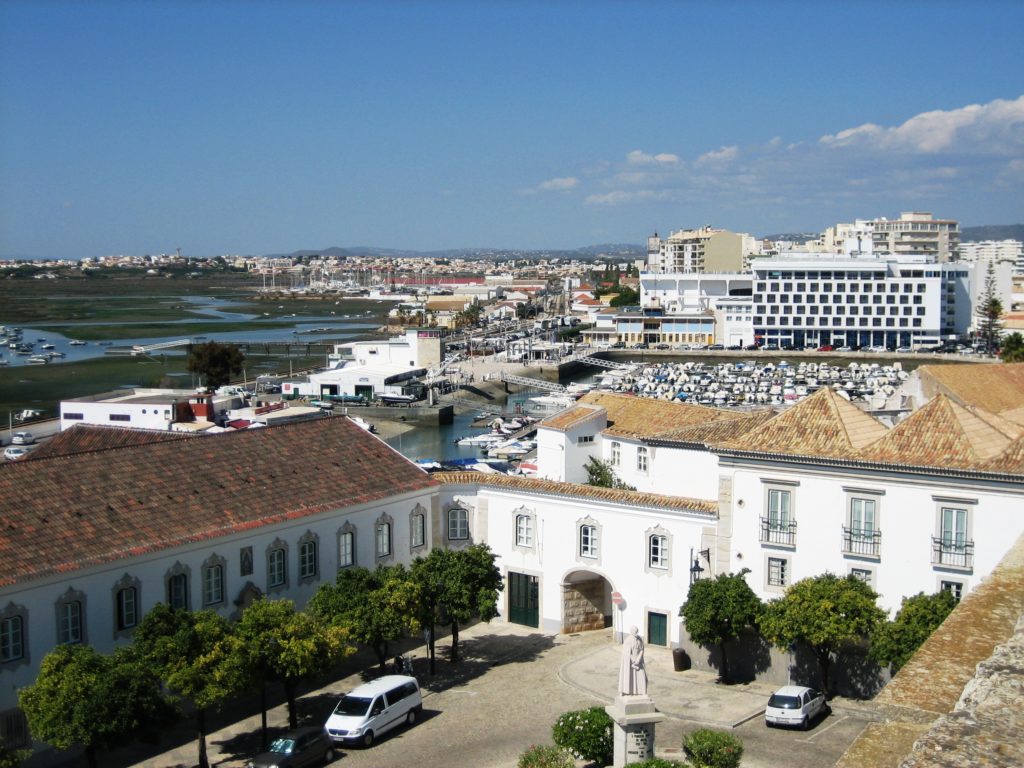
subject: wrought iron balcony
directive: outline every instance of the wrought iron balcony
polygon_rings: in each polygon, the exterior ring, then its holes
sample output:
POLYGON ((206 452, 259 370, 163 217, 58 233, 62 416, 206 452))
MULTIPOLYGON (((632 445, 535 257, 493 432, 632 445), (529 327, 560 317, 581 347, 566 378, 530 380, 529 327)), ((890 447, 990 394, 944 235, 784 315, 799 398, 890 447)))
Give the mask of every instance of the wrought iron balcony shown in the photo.
POLYGON ((787 546, 795 546, 796 527, 797 525, 795 521, 789 522, 774 521, 768 518, 763 517, 759 519, 761 523, 760 536, 760 543, 766 543, 787 546))
POLYGON ((846 554, 850 554, 876 558, 879 557, 880 551, 881 532, 877 530, 851 528, 843 526, 843 532, 842 551, 846 554))
POLYGON ((932 537, 932 564, 967 569, 973 568, 974 546, 973 540, 966 540, 958 541, 932 537))

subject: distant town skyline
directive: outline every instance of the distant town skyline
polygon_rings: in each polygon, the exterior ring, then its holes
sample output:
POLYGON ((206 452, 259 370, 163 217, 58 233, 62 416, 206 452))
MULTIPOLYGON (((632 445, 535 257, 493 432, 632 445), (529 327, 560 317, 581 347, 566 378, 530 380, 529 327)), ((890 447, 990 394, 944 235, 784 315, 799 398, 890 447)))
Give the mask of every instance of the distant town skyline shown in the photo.
POLYGON ((1024 51, 1019 43, 1024 3, 853 3, 471 2, 89 2, 9 0, 0 5, 0 258, 78 258, 118 253, 261 254, 352 244, 421 251, 463 248, 570 249, 597 243, 641 243, 647 234, 707 224, 753 234, 821 230, 833 223, 924 210, 969 226, 1024 221, 1024 51))

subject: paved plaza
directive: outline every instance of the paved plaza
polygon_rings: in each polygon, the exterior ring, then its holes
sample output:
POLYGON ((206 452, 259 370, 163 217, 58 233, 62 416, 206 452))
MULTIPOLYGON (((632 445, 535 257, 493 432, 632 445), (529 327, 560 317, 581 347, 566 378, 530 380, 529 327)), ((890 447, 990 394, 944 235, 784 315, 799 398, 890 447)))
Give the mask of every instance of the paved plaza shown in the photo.
MULTIPOLYGON (((454 665, 447 661, 448 639, 438 642, 437 675, 430 677, 422 645, 409 651, 424 692, 424 717, 416 726, 391 732, 370 749, 346 748, 335 764, 347 767, 413 765, 458 768, 514 768, 518 755, 531 744, 550 743, 551 724, 564 711, 611 703, 615 693, 620 653, 609 629, 572 636, 544 634, 530 628, 496 622, 476 625, 460 633, 461 662, 454 665)), ((657 727, 657 755, 681 759, 680 743, 685 733, 704 726, 733 730, 745 742, 744 766, 815 768, 832 765, 873 716, 869 703, 833 701, 833 714, 808 732, 765 728, 761 715, 772 686, 761 682, 729 686, 716 684, 714 673, 697 671, 673 672, 671 653, 665 648, 648 647, 646 657, 652 699, 669 718, 657 727)), ((218 726, 207 738, 211 765, 240 768, 259 748, 259 713, 218 726)), ((148 752, 105 754, 103 765, 189 768, 197 764, 197 746, 189 729, 178 727, 172 736, 176 742, 148 752)), ((305 723, 323 723, 339 696, 375 674, 370 657, 361 654, 351 660, 353 673, 301 697, 299 714, 305 723)), ((268 722, 275 733, 287 726, 287 711, 282 704, 269 711, 268 722)))

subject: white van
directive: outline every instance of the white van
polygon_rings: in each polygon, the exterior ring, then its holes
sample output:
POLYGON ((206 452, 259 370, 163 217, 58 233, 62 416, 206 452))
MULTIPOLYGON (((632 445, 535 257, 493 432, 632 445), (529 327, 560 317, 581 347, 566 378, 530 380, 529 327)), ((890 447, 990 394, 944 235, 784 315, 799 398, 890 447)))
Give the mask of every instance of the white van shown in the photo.
POLYGON ((330 738, 337 744, 349 744, 358 743, 366 747, 371 746, 375 738, 403 723, 413 725, 422 712, 422 696, 415 677, 400 675, 389 675, 359 686, 341 698, 325 725, 330 738))

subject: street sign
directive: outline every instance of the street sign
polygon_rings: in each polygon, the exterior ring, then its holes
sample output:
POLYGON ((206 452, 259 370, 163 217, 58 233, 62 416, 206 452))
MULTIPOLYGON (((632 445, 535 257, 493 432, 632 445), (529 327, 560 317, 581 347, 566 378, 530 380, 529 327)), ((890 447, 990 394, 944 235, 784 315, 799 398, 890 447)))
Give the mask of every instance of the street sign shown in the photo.
POLYGON ((611 600, 613 604, 618 605, 624 602, 623 598, 620 592, 615 591, 611 593, 611 600))

